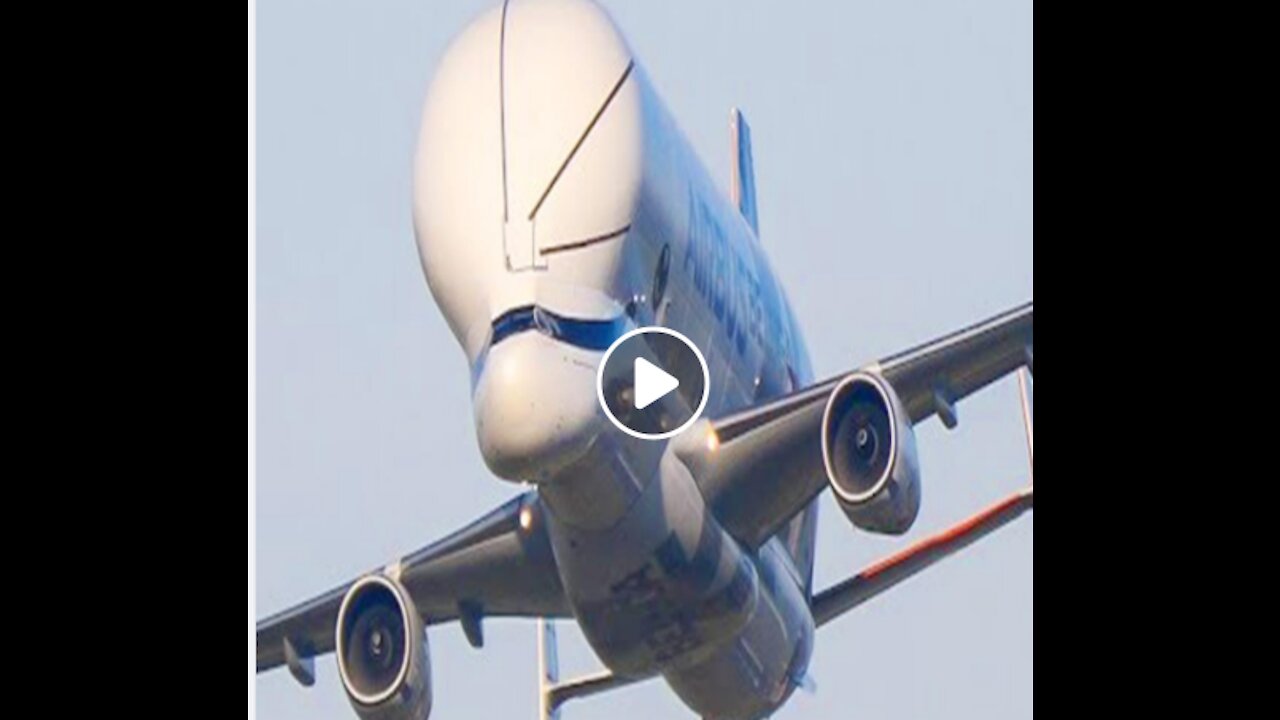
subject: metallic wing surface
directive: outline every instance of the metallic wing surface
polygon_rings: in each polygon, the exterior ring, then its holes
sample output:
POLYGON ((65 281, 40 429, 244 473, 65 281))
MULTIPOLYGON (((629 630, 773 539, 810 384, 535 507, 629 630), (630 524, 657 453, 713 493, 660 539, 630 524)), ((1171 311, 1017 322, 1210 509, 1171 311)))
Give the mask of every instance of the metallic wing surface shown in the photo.
MULTIPOLYGON (((409 592, 426 625, 460 620, 473 645, 482 645, 481 618, 488 616, 529 616, 566 617, 570 615, 548 542, 541 508, 532 492, 513 499, 464 528, 387 566, 373 571, 391 573, 409 592)), ((333 651, 335 644, 334 632, 340 604, 354 580, 296 606, 261 620, 257 625, 257 672, 286 664, 286 639, 303 659, 333 651)))
MULTIPOLYGON (((827 401, 846 375, 841 375, 782 397, 715 420, 701 420, 701 429, 683 435, 674 449, 699 482, 707 501, 728 531, 747 546, 758 547, 801 510, 828 484, 823 463, 821 428, 827 401)), ((950 427, 956 423, 955 403, 1019 368, 1031 365, 1033 336, 1033 305, 1028 303, 984 321, 861 368, 863 372, 882 377, 894 390, 914 425, 938 413, 950 427)))

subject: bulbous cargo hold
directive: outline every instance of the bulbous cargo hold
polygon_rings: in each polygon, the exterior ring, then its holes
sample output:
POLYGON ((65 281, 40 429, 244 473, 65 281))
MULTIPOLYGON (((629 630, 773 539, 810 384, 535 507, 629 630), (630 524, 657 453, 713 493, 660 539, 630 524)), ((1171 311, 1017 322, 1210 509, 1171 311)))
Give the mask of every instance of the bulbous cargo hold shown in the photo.
POLYGON ((732 255, 726 243, 737 242, 743 255, 753 257, 745 222, 703 169, 615 25, 597 4, 580 0, 511 0, 477 18, 442 57, 425 102, 415 167, 414 233, 430 290, 470 363, 476 437, 487 465, 498 477, 517 482, 551 483, 586 452, 609 426, 598 407, 593 374, 611 339, 636 326, 664 325, 706 335, 716 324, 692 310, 703 298, 665 296, 667 273, 695 273, 708 305, 739 318, 737 343, 745 347, 747 262, 720 268, 714 264, 732 255), (712 267, 720 269, 721 282, 711 283, 712 267))
POLYGON ((645 165, 645 89, 627 44, 606 13, 593 3, 576 0, 520 0, 500 4, 477 19, 455 40, 439 63, 424 106, 415 166, 414 223, 420 256, 431 292, 472 364, 480 358, 496 318, 519 308, 535 306, 571 318, 602 320, 620 312, 632 289, 624 277, 623 253, 640 197, 645 165))
POLYGON ((913 524, 919 512, 921 489, 914 434, 909 417, 889 384, 876 375, 859 371, 846 377, 831 394, 824 413, 822 428, 822 452, 829 483, 840 507, 855 526, 868 531, 895 535, 905 533, 913 524))
POLYGON ((364 720, 427 720, 430 714, 432 701, 428 647, 420 615, 408 591, 395 579, 382 575, 370 575, 354 583, 346 595, 339 610, 335 631, 336 651, 341 682, 357 715, 364 720))

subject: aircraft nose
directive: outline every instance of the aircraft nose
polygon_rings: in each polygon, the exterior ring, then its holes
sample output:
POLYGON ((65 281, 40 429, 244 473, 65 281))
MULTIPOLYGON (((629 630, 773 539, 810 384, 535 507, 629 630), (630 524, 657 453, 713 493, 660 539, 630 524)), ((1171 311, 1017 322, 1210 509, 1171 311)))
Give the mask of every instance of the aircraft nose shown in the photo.
POLYGON ((537 332, 525 332, 506 339, 489 350, 476 381, 473 397, 476 429, 481 451, 487 465, 497 476, 514 481, 544 482, 584 454, 603 429, 605 421, 597 400, 594 383, 599 354, 558 343, 537 332))

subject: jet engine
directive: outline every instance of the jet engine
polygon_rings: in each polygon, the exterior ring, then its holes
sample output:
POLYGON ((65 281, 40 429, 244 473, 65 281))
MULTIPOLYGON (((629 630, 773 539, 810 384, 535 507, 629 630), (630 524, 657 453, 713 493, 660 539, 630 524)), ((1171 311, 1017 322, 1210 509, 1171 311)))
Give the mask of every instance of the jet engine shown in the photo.
POLYGON ((899 399, 884 379, 871 373, 856 372, 843 379, 829 397, 822 423, 822 451, 825 468, 831 488, 842 510, 854 525, 867 531, 885 534, 902 534, 912 526, 919 511, 921 496, 919 469, 912 425, 899 399))
POLYGON ((347 695, 358 716, 364 720, 428 720, 432 703, 428 646, 421 618, 408 591, 395 578, 373 573, 355 582, 342 601, 337 618, 335 641, 340 678, 347 695))

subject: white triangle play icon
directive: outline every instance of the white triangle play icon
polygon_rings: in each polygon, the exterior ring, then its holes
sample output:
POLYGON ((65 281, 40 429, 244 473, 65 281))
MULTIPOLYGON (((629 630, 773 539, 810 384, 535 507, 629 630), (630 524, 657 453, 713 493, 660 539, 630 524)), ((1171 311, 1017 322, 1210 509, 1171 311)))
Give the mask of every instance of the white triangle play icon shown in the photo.
POLYGON ((643 409, 675 389, 680 385, 678 379, 664 371, 655 365, 642 358, 636 357, 634 365, 635 408, 643 409))

